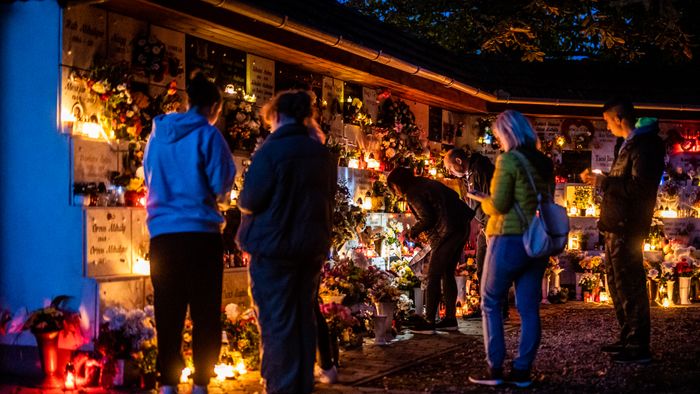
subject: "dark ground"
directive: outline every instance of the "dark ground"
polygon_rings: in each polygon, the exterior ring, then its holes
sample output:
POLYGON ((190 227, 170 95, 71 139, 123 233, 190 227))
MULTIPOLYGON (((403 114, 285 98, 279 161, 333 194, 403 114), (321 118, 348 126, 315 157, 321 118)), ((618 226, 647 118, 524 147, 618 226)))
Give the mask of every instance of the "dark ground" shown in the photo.
MULTIPOLYGON (((617 324, 611 307, 577 302, 560 305, 542 306, 543 335, 541 347, 533 371, 538 381, 530 391, 538 393, 577 393, 584 392, 607 393, 700 393, 700 303, 690 307, 652 308, 652 349, 654 360, 650 365, 615 365, 607 355, 598 351, 602 344, 615 341, 617 337, 617 324)), ((365 385, 390 391, 461 392, 520 392, 525 390, 510 388, 493 389, 472 384, 468 381, 468 374, 477 372, 485 366, 483 345, 480 337, 472 337, 467 345, 462 349, 443 354, 424 363, 370 382, 365 385)), ((514 355, 519 329, 506 333, 509 355, 514 355)))

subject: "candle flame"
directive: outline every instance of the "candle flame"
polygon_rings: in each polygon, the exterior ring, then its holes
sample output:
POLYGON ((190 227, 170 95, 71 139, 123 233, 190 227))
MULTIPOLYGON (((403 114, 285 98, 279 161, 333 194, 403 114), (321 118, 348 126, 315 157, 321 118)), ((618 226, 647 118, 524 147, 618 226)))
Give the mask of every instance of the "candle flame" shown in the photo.
POLYGON ((189 377, 192 373, 192 371, 189 367, 185 367, 181 372, 180 383, 186 383, 189 381, 189 377))
POLYGON ((72 390, 76 388, 75 377, 74 373, 69 371, 70 372, 66 372, 65 380, 64 385, 65 389, 72 390))
POLYGON ((219 381, 223 381, 227 378, 231 378, 235 377, 235 371, 233 366, 232 365, 224 364, 218 364, 214 366, 214 371, 216 375, 216 379, 219 381))

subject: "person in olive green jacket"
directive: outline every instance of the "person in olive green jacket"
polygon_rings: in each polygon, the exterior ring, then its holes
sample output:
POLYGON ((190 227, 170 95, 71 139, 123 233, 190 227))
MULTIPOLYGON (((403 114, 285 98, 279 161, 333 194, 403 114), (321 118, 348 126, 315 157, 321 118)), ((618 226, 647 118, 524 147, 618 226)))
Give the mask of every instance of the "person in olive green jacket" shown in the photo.
POLYGON ((541 333, 539 310, 541 283, 548 258, 533 259, 527 255, 523 242, 523 234, 528 225, 521 219, 520 210, 527 221, 534 217, 537 205, 537 193, 552 194, 554 188, 553 165, 550 159, 536 148, 537 138, 528 120, 520 112, 509 110, 499 114, 494 124, 494 132, 505 151, 497 159, 490 189, 490 196, 478 191, 469 192, 469 197, 480 201, 483 211, 490 216, 486 229, 488 244, 482 279, 481 291, 483 315, 482 322, 488 367, 483 374, 468 377, 474 383, 493 386, 508 383, 522 388, 531 386, 530 370, 540 343, 541 333), (516 305, 522 321, 519 349, 508 375, 504 377, 503 368, 505 357, 504 329, 501 312, 503 301, 511 283, 515 284, 516 305), (537 192, 529 185, 527 170, 535 180, 537 192))

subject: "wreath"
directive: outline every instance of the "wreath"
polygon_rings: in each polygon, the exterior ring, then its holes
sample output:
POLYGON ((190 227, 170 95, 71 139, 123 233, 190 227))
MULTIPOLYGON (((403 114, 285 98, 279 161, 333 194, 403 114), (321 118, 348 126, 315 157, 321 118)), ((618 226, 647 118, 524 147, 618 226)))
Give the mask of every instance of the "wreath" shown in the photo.
POLYGON ((249 96, 241 89, 235 89, 232 85, 228 85, 225 90, 224 101, 225 120, 226 122, 225 135, 228 143, 231 150, 241 150, 252 152, 255 148, 259 137, 261 137, 261 126, 257 109, 255 103, 256 101, 255 96, 249 96))
POLYGON ((167 73, 170 77, 174 78, 183 73, 183 68, 179 59, 168 55, 165 44, 161 41, 154 37, 141 36, 135 40, 135 44, 132 62, 135 69, 142 70, 148 76, 152 77, 155 82, 161 82, 165 77, 167 73))
POLYGON ((403 166, 415 168, 422 165, 427 156, 419 137, 420 131, 415 122, 415 116, 406 103, 397 99, 387 98, 380 104, 377 122, 375 127, 366 129, 367 134, 373 134, 380 137, 380 153, 384 162, 393 166, 403 166))
POLYGON ((586 150, 590 149, 591 141, 592 141, 595 129, 591 121, 583 119, 567 119, 562 122, 561 129, 561 133, 564 137, 566 141, 575 150, 586 150), (580 131, 574 135, 571 132, 572 126, 580 131))

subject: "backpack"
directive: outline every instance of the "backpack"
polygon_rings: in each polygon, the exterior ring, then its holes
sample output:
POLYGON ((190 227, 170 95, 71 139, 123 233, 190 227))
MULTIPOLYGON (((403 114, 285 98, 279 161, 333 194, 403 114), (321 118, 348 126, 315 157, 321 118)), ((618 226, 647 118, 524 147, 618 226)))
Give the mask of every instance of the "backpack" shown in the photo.
POLYGON ((537 206, 535 215, 529 223, 517 201, 515 203, 514 207, 522 222, 525 230, 523 237, 523 241, 526 252, 530 257, 536 258, 547 257, 561 253, 567 245, 569 229, 569 220, 566 209, 564 207, 553 202, 550 193, 543 194, 538 191, 532 176, 526 165, 527 159, 520 152, 512 151, 521 163, 528 177, 530 184, 537 195, 537 206))

